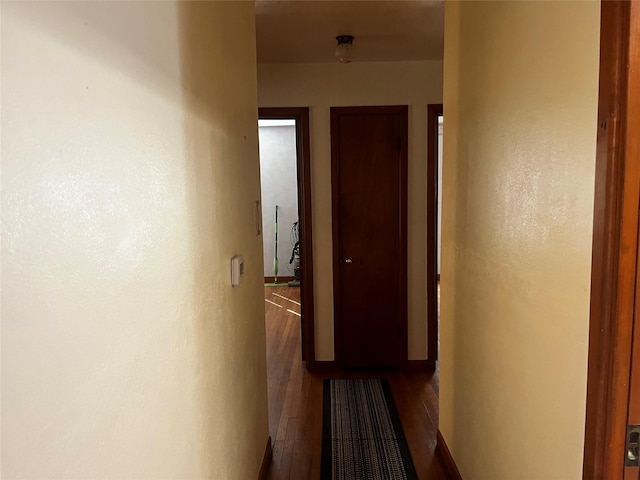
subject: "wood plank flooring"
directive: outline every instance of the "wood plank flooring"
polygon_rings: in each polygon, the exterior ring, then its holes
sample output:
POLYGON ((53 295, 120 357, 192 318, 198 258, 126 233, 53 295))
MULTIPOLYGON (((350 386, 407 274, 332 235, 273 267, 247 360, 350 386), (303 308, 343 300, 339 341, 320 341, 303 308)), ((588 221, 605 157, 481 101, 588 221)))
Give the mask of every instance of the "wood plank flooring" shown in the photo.
POLYGON ((354 371, 330 375, 310 374, 301 360, 300 301, 299 289, 287 287, 265 287, 269 413, 270 434, 273 442, 273 460, 269 473, 269 480, 320 480, 320 470, 322 427, 322 391, 324 378, 372 377, 385 378, 389 380, 418 475, 421 480, 445 480, 446 476, 434 454, 438 414, 438 374, 410 373, 391 371, 354 371))

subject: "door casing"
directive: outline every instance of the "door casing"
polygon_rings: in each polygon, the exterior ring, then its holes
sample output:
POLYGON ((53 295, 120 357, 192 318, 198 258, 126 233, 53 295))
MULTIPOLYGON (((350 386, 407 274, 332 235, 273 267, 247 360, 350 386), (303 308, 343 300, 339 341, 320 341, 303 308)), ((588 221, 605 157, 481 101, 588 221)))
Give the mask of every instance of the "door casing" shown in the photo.
POLYGON ((629 383, 631 371, 632 334, 634 327, 635 286, 637 279, 636 264, 640 191, 640 1, 615 1, 601 2, 600 59, 600 76, 595 181, 591 300, 589 335, 589 347, 583 479, 623 479, 627 417, 629 410, 629 383))
POLYGON ((437 270, 437 256, 439 236, 438 227, 438 198, 442 196, 438 190, 438 116, 443 115, 443 104, 428 104, 427 109, 427 182, 426 190, 427 194, 427 235, 426 239, 427 259, 427 365, 428 371, 434 371, 438 357, 438 315, 437 270))

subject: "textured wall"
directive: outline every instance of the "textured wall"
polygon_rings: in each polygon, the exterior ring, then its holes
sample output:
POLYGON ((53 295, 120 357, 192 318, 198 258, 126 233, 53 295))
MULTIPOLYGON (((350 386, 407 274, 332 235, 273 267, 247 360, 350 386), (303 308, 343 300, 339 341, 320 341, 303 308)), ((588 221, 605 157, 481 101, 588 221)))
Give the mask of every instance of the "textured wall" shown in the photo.
POLYGON ((279 276, 293 276, 294 266, 289 264, 293 247, 290 239, 292 226, 298 219, 297 174, 296 149, 296 136, 295 125, 289 126, 259 126, 260 157, 260 167, 262 202, 264 258, 264 276, 274 276, 275 212, 275 205, 279 207, 278 219, 279 223, 278 242, 279 276))
POLYGON ((591 248, 593 208, 599 47, 599 2, 503 2, 447 2, 445 34, 443 224, 440 427, 465 480, 535 479, 564 480, 581 478, 585 411, 591 248))
POLYGON ((426 195, 426 104, 442 102, 442 61, 425 62, 390 62, 338 64, 266 64, 258 66, 259 101, 260 107, 293 106, 310 106, 313 243, 314 241, 314 281, 316 356, 318 360, 330 360, 334 359, 331 193, 330 106, 395 105, 409 105, 408 213, 408 335, 409 359, 422 359, 426 358, 426 195))
POLYGON ((2 3, 2 478, 206 478, 247 480, 256 477, 268 435, 261 238, 255 236, 254 201, 260 197, 259 176, 254 22, 253 3, 109 2, 2 3), (247 275, 240 287, 229 286, 229 258, 238 252, 245 255, 247 275))

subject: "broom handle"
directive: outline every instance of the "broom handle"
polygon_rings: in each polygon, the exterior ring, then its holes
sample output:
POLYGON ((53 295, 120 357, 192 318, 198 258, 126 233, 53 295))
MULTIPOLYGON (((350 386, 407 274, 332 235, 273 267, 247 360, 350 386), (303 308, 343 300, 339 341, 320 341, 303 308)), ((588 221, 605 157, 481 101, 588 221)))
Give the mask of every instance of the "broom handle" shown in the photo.
POLYGON ((276 204, 275 209, 275 237, 274 260, 274 283, 277 283, 278 269, 278 216, 278 212, 279 208, 276 204))

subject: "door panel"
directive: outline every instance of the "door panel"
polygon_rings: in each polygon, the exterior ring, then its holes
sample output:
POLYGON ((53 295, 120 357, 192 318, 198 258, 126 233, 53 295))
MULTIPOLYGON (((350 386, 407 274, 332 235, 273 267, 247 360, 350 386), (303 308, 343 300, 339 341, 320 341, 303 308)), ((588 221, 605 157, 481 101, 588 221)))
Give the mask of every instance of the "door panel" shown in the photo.
POLYGON ((405 353, 406 307, 406 167, 407 107, 332 108, 332 154, 334 206, 334 252, 335 260, 334 285, 336 304, 336 345, 340 363, 346 367, 399 366, 405 353))

